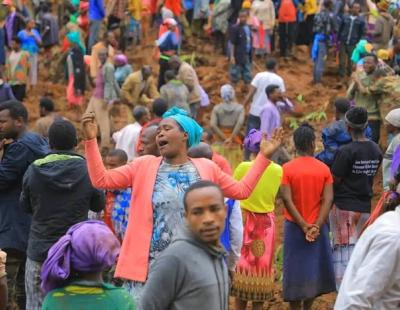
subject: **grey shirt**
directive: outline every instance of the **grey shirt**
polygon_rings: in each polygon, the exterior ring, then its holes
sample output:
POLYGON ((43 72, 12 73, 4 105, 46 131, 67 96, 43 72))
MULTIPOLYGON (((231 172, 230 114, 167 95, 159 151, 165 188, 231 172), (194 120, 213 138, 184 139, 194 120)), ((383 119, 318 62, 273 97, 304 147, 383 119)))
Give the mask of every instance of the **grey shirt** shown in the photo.
POLYGON ((194 236, 187 228, 183 228, 182 230, 167 249, 158 257, 150 271, 139 305, 139 310, 201 310, 205 309, 212 310, 228 310, 229 281, 228 271, 224 257, 225 253, 222 249, 209 247, 194 237, 194 236))

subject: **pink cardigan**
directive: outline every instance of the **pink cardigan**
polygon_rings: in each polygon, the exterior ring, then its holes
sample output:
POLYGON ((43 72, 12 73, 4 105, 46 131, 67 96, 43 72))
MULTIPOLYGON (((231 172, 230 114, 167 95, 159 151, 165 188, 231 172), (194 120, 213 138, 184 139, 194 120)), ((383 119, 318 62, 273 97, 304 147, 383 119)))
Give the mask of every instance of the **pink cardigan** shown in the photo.
MULTIPOLYGON (((153 229, 153 215, 152 198, 157 172, 162 160, 162 157, 144 156, 136 159, 127 165, 111 170, 106 170, 103 164, 96 139, 85 141, 85 149, 89 174, 94 187, 105 189, 116 189, 132 187, 132 195, 128 226, 119 257, 115 275, 117 277, 136 281, 145 282, 147 277, 149 260, 149 252, 153 229)), ((246 176, 239 182, 224 172, 213 162, 207 159, 191 159, 202 179, 210 180, 220 185, 226 197, 241 200, 248 198, 266 168, 269 164, 269 160, 262 155, 258 155, 253 166, 246 176)))

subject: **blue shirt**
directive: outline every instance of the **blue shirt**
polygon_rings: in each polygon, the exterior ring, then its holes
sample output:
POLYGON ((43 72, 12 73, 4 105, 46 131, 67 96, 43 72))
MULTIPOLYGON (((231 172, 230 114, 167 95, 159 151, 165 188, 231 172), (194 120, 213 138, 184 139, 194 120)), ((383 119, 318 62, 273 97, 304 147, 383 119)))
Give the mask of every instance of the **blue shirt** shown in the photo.
POLYGON ((104 7, 103 0, 89 0, 89 9, 88 11, 90 20, 103 20, 105 16, 105 11, 104 7))
POLYGON ((194 4, 193 0, 184 0, 184 8, 187 10, 192 10, 194 8, 194 4))
POLYGON ((31 54, 37 54, 39 51, 39 47, 36 41, 38 38, 41 42, 41 38, 39 33, 36 29, 32 29, 32 31, 33 37, 32 35, 28 35, 26 31, 25 30, 21 30, 17 35, 21 42, 22 48, 22 50, 27 51, 31 54))

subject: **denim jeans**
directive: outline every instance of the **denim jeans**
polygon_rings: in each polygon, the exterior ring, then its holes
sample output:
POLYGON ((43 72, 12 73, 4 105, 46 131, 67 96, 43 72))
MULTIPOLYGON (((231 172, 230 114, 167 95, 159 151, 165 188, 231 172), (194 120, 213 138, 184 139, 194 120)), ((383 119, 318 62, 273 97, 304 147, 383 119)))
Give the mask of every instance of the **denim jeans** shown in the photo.
POLYGON ((230 78, 232 83, 236 83, 240 81, 242 78, 245 83, 246 84, 250 84, 252 80, 252 67, 250 62, 246 62, 245 64, 235 64, 231 65, 230 70, 230 78))
MULTIPOLYGON (((249 114, 247 121, 246 136, 250 131, 252 129, 260 129, 261 122, 260 117, 249 114)), ((247 160, 251 159, 250 158, 250 152, 249 152, 245 149, 244 155, 244 159, 247 160)))
POLYGON ((91 51, 91 48, 97 43, 102 23, 102 20, 93 20, 91 21, 90 22, 89 36, 88 45, 88 53, 92 52, 91 51))
POLYGON ((316 62, 314 64, 313 75, 313 79, 314 83, 319 83, 321 82, 323 73, 325 68, 325 64, 327 53, 327 43, 325 42, 319 42, 318 45, 318 50, 316 62))

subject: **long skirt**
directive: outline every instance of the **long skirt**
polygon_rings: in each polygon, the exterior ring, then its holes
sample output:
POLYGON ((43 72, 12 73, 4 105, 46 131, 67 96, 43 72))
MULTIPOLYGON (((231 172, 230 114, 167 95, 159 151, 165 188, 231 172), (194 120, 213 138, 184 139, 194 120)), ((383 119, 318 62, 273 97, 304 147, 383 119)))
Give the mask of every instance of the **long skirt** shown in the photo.
POLYGON ((283 271, 283 297, 286 302, 307 300, 317 297, 321 295, 335 291, 335 282, 332 256, 329 238, 329 232, 328 227, 325 223, 321 228, 319 237, 313 242, 306 241, 304 233, 300 227, 296 224, 286 220, 284 224, 284 248, 283 271))
POLYGON ((258 27, 256 32, 253 33, 253 46, 255 50, 255 54, 257 55, 261 55, 270 54, 271 52, 271 40, 272 30, 266 29, 261 28, 263 27, 258 27))
POLYGON ((370 213, 363 213, 341 210, 334 205, 331 210, 329 215, 330 227, 332 234, 332 240, 333 259, 337 291, 339 288, 344 275, 347 266, 356 243, 358 240, 364 226, 369 217, 370 213))
MULTIPOLYGON (((242 162, 243 158, 242 142, 240 138, 236 137, 232 144, 229 147, 224 145, 222 142, 217 142, 212 145, 213 150, 217 152, 221 155, 228 160, 231 165, 232 171, 242 162)), ((231 136, 232 130, 228 129, 221 129, 221 130, 224 134, 227 139, 231 136)))
POLYGON ((273 267, 275 232, 275 217, 273 212, 261 214, 243 211, 244 233, 243 244, 241 252, 241 256, 237 266, 232 289, 232 295, 242 300, 261 302, 268 300, 273 296, 274 272, 273 267))
POLYGON ((72 73, 69 78, 69 80, 67 88, 67 100, 69 104, 69 105, 74 106, 78 105, 78 106, 82 105, 83 101, 83 96, 81 95, 77 96, 75 93, 74 86, 74 77, 72 73))

